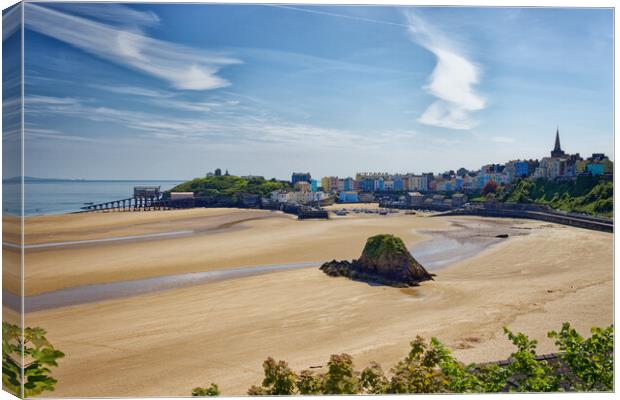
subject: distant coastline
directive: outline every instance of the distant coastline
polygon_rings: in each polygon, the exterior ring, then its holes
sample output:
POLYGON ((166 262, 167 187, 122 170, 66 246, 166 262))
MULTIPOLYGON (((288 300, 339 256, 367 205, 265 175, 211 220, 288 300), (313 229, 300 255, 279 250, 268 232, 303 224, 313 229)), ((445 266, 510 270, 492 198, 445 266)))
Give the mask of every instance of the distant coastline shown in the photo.
POLYGON ((184 181, 166 180, 102 180, 43 178, 24 177, 24 185, 22 185, 20 176, 3 180, 3 213, 10 215, 22 215, 22 187, 25 193, 23 208, 24 216, 60 214, 79 212, 85 204, 117 200, 132 196, 134 186, 147 185, 160 186, 162 190, 168 190, 184 181))
MULTIPOLYGON (((71 182, 182 182, 187 180, 185 179, 163 179, 159 180, 153 179, 78 179, 56 178, 43 178, 27 176, 24 176, 24 183, 51 183, 64 182, 62 183, 71 182)), ((21 177, 17 176, 16 177, 6 178, 1 181, 4 183, 21 183, 21 177)))

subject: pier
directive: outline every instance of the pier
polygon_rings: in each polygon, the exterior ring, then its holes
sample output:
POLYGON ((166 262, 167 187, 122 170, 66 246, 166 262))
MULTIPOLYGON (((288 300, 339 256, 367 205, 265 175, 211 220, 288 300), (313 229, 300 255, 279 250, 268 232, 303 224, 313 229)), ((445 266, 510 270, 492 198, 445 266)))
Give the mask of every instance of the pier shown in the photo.
POLYGON ((191 208, 195 206, 193 199, 172 200, 168 199, 145 199, 132 197, 130 198, 106 202, 85 206, 80 208, 86 212, 102 211, 111 212, 116 211, 120 212, 135 211, 146 211, 165 210, 191 208))
POLYGON ((191 208, 195 206, 194 198, 164 198, 159 186, 135 186, 133 196, 128 198, 94 204, 89 204, 80 208, 86 212, 101 211, 117 211, 121 212, 132 211, 143 211, 166 210, 174 209, 191 208))

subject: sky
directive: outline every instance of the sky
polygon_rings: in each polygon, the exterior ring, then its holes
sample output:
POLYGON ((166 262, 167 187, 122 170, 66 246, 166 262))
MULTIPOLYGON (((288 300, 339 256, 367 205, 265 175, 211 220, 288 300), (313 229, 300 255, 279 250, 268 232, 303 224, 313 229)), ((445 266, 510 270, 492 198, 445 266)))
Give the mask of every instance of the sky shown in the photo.
POLYGON ((89 179, 189 179, 220 167, 238 175, 250 174, 289 180, 292 171, 309 172, 314 176, 353 176, 360 171, 411 172, 438 172, 463 167, 474 170, 484 164, 549 156, 558 126, 564 151, 585 156, 601 151, 613 157, 613 14, 611 9, 505 8, 442 8, 363 6, 301 6, 162 4, 25 4, 25 138, 26 176, 89 179))

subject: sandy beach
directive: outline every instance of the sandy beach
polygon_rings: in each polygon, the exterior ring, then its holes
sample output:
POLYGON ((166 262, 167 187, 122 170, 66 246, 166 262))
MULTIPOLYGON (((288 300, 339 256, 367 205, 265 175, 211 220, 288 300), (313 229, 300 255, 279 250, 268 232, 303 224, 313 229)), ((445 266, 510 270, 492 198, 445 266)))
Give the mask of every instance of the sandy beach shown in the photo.
MULTIPOLYGON (((31 295, 79 285, 135 279, 148 277, 242 266, 266 265, 293 262, 323 261, 335 258, 352 258, 358 256, 367 237, 387 231, 397 234, 410 244, 425 237, 415 233, 413 224, 403 224, 404 220, 416 217, 403 215, 383 217, 372 215, 326 220, 299 221, 293 216, 279 212, 260 210, 193 209, 187 210, 138 213, 107 213, 36 217, 27 220, 25 226, 25 245, 180 232, 191 232, 186 235, 163 237, 159 240, 130 240, 89 245, 28 249, 25 254, 26 295, 31 295)), ((447 223, 438 219, 417 218, 415 228, 448 227, 447 223)))
POLYGON ((455 223, 468 225, 473 236, 506 231, 511 236, 476 255, 438 270, 435 281, 426 282, 415 288, 399 289, 328 277, 316 268, 277 272, 26 314, 26 325, 46 328, 50 341, 67 354, 53 374, 59 381, 53 396, 188 396, 193 388, 217 382, 225 395, 240 395, 262 379, 261 362, 268 356, 287 360, 295 370, 324 364, 331 353, 348 352, 361 370, 370 359, 380 362, 386 370, 408 352, 408 343, 417 335, 439 337, 464 361, 485 361, 503 359, 510 355, 511 345, 502 335, 502 326, 524 332, 539 340, 541 354, 555 349, 545 332, 560 328, 562 321, 569 321, 585 334, 591 326, 609 325, 613 320, 613 235, 534 221, 498 220, 493 231, 470 228, 494 220, 479 221, 472 217, 444 218, 399 214, 386 216, 358 214, 321 221, 298 221, 289 215, 259 210, 198 209, 169 212, 86 214, 29 218, 26 224, 26 244, 39 244, 145 235, 167 232, 192 231, 188 235, 26 249, 26 293, 30 295, 81 285, 237 267, 356 258, 368 237, 378 232, 400 235, 409 247, 430 238, 429 231, 455 230, 455 223))

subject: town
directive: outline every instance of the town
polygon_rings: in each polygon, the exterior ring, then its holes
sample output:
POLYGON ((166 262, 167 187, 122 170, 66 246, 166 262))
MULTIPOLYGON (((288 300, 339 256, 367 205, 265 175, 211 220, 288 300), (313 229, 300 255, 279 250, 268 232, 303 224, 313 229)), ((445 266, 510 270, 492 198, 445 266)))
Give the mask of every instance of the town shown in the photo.
POLYGON ((309 172, 293 172, 291 182, 294 190, 280 190, 272 193, 271 200, 280 203, 319 204, 329 204, 330 199, 343 203, 371 202, 384 200, 407 202, 411 205, 443 208, 462 207, 468 200, 468 196, 483 192, 486 187, 512 184, 519 179, 543 179, 549 181, 574 181, 581 176, 595 176, 607 181, 613 181, 613 163, 604 153, 596 153, 585 159, 578 154, 567 154, 561 149, 559 128, 556 132, 554 147, 549 156, 538 160, 513 160, 503 164, 491 164, 482 166, 479 170, 469 170, 461 168, 439 174, 427 173, 416 174, 412 173, 360 172, 353 177, 342 178, 335 176, 324 177, 319 181, 313 178, 309 172))
POLYGON ((490 164, 473 171, 461 168, 438 174, 420 173, 359 172, 353 177, 342 178, 335 176, 323 177, 320 181, 313 178, 310 172, 293 172, 290 181, 269 180, 255 175, 235 176, 218 168, 204 177, 185 182, 163 193, 158 186, 135 186, 133 197, 125 199, 82 207, 86 211, 110 210, 131 211, 205 207, 231 207, 279 210, 296 215, 301 219, 348 215, 349 209, 324 208, 336 204, 377 203, 378 210, 365 209, 364 212, 374 212, 387 215, 399 209, 439 212, 449 212, 453 214, 536 219, 586 228, 608 231, 613 230, 613 163, 604 153, 596 153, 585 159, 578 154, 569 154, 561 149, 559 129, 555 133, 555 142, 549 156, 538 160, 513 160, 503 164, 490 164))

